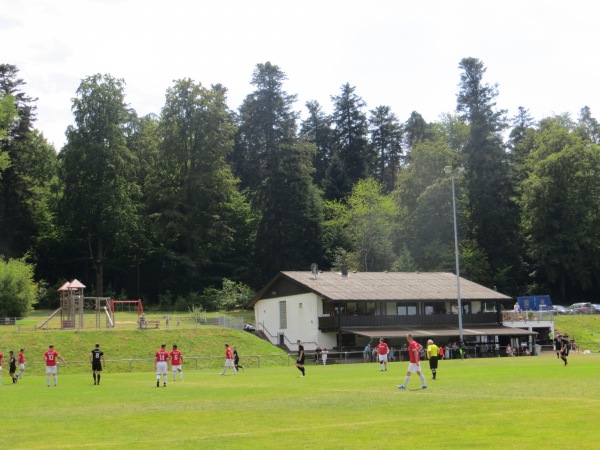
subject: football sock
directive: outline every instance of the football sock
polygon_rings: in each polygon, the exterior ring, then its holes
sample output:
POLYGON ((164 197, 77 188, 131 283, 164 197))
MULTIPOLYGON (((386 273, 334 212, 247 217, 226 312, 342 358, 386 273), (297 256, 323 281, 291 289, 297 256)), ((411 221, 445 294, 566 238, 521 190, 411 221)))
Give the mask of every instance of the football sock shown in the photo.
POLYGON ((405 381, 403 385, 406 387, 410 379, 410 376, 406 376, 405 381))
POLYGON ((420 378, 422 382, 423 386, 426 386, 426 384, 427 386, 425 377, 422 372, 420 375, 420 378))
POLYGON ((97 383, 100 384, 100 374, 98 374, 97 377, 97 383))

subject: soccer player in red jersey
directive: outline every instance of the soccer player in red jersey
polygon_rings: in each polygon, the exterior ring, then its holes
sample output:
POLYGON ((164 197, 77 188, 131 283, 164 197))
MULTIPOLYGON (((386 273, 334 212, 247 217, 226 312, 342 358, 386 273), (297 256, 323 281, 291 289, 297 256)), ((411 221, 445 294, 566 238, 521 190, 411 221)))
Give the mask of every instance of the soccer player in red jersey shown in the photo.
POLYGON ((160 385, 160 376, 163 375, 164 387, 168 386, 167 385, 168 375, 168 362, 170 358, 168 351, 166 351, 166 344, 162 344, 160 349, 155 353, 156 359, 156 380, 157 378, 156 386, 159 387, 160 385))
POLYGON ((18 359, 19 369, 18 378, 21 379, 24 371, 25 369, 25 365, 24 350, 22 347, 18 355, 18 359))
POLYGON ((177 381, 176 380, 176 372, 179 371, 180 375, 180 381, 183 381, 183 376, 182 367, 183 359, 182 352, 178 348, 177 344, 173 344, 173 349, 170 353, 171 363, 172 364, 173 382, 177 381))
POLYGON ((0 387, 2 384, 2 373, 4 362, 4 356, 0 351, 0 387))
POLYGON ((380 364, 381 371, 386 371, 387 369, 387 365, 389 349, 388 345, 384 342, 383 338, 380 338, 377 347, 378 356, 380 364))
POLYGON ((45 364, 46 363, 47 386, 50 387, 50 375, 54 376, 53 377, 54 383, 55 388, 57 385, 57 359, 60 359, 64 364, 68 364, 54 349, 54 345, 50 345, 48 350, 44 353, 45 364))
POLYGON ((422 347, 419 343, 413 340, 413 335, 409 333, 406 337, 409 344, 409 355, 410 361, 408 369, 405 380, 403 385, 398 385, 397 387, 402 390, 406 389, 407 384, 409 381, 412 373, 416 372, 419 376, 422 382, 422 387, 419 389, 427 389, 427 386, 425 378, 421 371, 420 360, 420 351, 422 347))
POLYGON ((226 353, 225 357, 226 357, 224 369, 221 375, 225 375, 226 372, 228 367, 231 367, 235 376, 237 373, 234 362, 234 355, 232 350, 227 343, 226 345, 225 343, 226 353))

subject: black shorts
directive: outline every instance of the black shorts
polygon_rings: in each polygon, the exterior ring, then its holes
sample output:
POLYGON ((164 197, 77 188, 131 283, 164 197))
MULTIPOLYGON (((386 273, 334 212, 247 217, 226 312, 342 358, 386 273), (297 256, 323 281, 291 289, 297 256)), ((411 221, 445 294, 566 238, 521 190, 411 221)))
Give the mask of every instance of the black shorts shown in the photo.
POLYGON ((92 363, 92 371, 102 371, 102 364, 99 362, 97 362, 92 363))
POLYGON ((430 369, 437 369, 438 365, 438 358, 437 356, 433 356, 429 359, 429 363, 430 369))
POLYGON ((304 365, 305 360, 304 357, 302 358, 298 358, 296 361, 297 364, 304 365))

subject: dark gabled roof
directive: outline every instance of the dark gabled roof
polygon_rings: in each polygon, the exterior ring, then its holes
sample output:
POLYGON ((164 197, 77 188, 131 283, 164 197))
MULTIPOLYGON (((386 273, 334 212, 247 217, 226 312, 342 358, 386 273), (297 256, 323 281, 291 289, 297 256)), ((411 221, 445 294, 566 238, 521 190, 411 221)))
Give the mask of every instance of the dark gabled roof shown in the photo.
MULTIPOLYGON (((313 292, 327 300, 338 301, 407 301, 411 300, 430 301, 449 301, 457 299, 457 280, 455 274, 443 272, 366 272, 350 273, 345 277, 335 272, 323 272, 318 274, 316 278, 309 271, 284 271, 275 276, 250 302, 248 306, 252 306, 260 299, 281 297, 272 292, 273 287, 291 283, 302 292, 313 292)), ((461 299, 466 300, 496 301, 511 300, 510 297, 460 277, 461 299)))

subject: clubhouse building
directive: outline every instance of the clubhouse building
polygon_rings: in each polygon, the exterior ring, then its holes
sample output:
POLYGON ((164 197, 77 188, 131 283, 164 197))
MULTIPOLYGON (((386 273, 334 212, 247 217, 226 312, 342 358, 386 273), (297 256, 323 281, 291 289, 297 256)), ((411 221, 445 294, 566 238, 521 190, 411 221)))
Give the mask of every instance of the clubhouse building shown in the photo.
MULTIPOLYGON (((395 272, 363 272, 342 274, 334 272, 281 271, 249 302, 255 311, 256 329, 274 344, 296 350, 296 340, 300 339, 308 350, 324 347, 341 351, 359 350, 383 337, 388 343, 398 348, 406 342, 405 335, 410 332, 422 345, 431 337, 439 346, 458 342, 460 337, 457 292, 457 278, 453 273, 395 272)), ((501 303, 513 302, 510 297, 461 277, 460 286, 462 310, 462 333, 465 344, 481 355, 489 354, 500 346, 531 345, 536 333, 530 330, 502 326, 501 303)))

